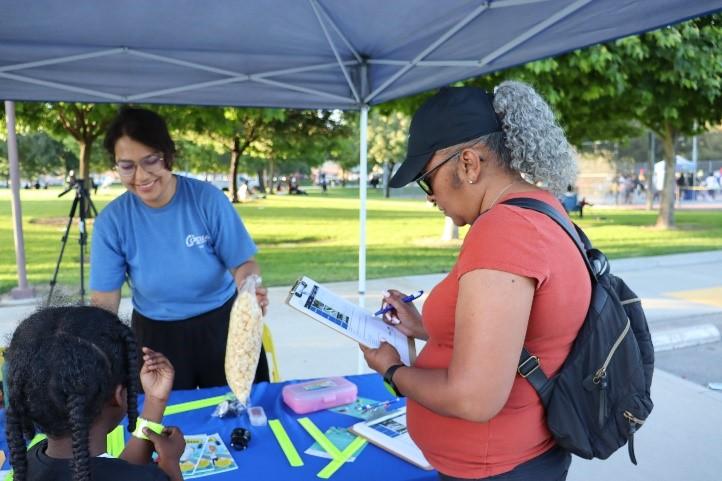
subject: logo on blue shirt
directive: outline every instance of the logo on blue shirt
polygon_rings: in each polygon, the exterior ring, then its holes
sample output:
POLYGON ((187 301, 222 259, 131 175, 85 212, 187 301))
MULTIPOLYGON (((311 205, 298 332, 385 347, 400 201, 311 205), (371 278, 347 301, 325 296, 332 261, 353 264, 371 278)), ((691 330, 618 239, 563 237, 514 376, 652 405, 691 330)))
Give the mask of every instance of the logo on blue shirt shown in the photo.
POLYGON ((185 243, 187 247, 192 247, 197 246, 202 249, 210 239, 210 235, 196 235, 190 234, 185 238, 185 243))

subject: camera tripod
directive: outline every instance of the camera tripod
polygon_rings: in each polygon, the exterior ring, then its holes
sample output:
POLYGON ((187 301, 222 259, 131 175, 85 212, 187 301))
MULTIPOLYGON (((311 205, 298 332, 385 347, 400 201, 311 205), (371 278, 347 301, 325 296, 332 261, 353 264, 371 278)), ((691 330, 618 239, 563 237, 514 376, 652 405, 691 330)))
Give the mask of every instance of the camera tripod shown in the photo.
POLYGON ((58 274, 67 242, 70 229, 77 210, 78 215, 80 258, 80 304, 84 305, 85 301, 84 266, 87 241, 86 220, 90 214, 97 216, 97 211, 90 197, 90 194, 86 188, 84 180, 71 178, 69 187, 59 194, 59 198, 74 189, 75 193, 64 234, 61 240, 61 248, 53 276, 50 282, 50 289, 47 300, 48 305, 50 304, 56 283, 58 274))

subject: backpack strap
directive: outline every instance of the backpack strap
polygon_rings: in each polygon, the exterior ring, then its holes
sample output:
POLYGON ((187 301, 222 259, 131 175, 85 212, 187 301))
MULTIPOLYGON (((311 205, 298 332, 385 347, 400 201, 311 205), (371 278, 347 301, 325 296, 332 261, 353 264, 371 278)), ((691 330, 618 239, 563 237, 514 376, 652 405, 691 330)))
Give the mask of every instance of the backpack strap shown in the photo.
POLYGON ((557 223, 567 234, 572 240, 580 253, 594 284, 596 280, 596 274, 590 263, 586 251, 591 248, 590 240, 570 220, 565 217, 558 211, 547 203, 533 198, 522 197, 509 199, 500 204, 503 204, 515 206, 539 212, 546 215, 557 223))
MULTIPOLYGON (((584 233, 569 220, 563 216, 554 208, 547 203, 533 198, 522 197, 509 199, 501 203, 539 212, 554 220, 569 236, 580 253, 589 273, 593 286, 597 281, 597 277, 587 255, 587 250, 591 248, 591 243, 584 233)), ((517 371, 519 375, 527 380, 537 392, 544 406, 548 405, 552 390, 552 385, 546 375, 541 368, 540 361, 538 357, 529 353, 523 346, 520 358, 520 362, 517 371)))
POLYGON ((524 346, 522 348, 520 363, 517 370, 518 374, 529 382, 538 394, 544 406, 547 407, 551 394, 551 384, 548 378, 541 368, 540 361, 538 357, 529 353, 524 346))

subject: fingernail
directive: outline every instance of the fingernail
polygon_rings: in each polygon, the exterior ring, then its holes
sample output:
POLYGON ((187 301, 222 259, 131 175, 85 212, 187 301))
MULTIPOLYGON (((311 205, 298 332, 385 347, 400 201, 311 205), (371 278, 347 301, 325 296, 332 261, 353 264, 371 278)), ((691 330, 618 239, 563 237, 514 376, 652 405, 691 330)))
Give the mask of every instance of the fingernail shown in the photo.
POLYGON ((390 296, 390 292, 388 291, 384 291, 383 293, 383 297, 385 298, 390 296))
POLYGON ((391 323, 395 325, 400 324, 401 321, 395 316, 394 315, 391 319, 391 323))
POLYGON ((388 342, 386 338, 385 337, 381 337, 380 340, 382 342, 386 343, 388 342))

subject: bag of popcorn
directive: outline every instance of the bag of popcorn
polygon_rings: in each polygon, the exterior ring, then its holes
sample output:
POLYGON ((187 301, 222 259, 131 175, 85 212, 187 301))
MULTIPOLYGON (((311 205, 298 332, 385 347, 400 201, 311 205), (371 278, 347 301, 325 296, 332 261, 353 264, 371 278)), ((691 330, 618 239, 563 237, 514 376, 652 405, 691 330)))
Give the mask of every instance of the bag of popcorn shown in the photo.
POLYGON ((225 372, 228 384, 238 401, 247 406, 261 351, 263 325, 261 308, 257 302, 256 293, 256 286, 260 284, 261 279, 256 274, 247 277, 243 284, 239 289, 231 311, 230 317, 225 359, 225 372))

